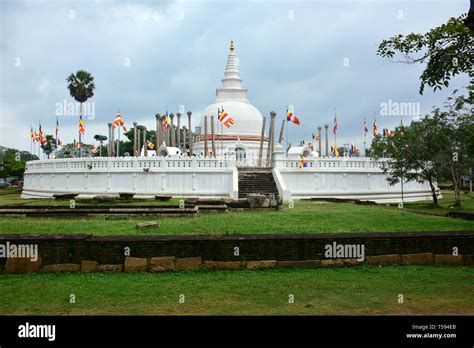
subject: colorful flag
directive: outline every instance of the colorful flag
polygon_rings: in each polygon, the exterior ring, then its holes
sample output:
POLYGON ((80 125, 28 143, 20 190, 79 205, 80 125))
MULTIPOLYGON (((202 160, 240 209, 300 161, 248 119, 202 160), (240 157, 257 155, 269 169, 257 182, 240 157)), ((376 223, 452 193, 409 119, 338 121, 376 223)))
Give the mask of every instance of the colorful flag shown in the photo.
POLYGON ((118 127, 122 127, 122 128, 124 132, 128 132, 128 130, 125 126, 124 120, 122 119, 121 114, 119 111, 116 115, 115 119, 112 125, 112 128, 118 127))
POLYGON ((57 135, 60 129, 59 122, 58 123, 58 118, 57 116, 56 123, 56 135, 57 135))
POLYGON ((368 131, 368 125, 364 116, 364 135, 366 135, 368 131))
POLYGON ((331 147, 331 151, 334 156, 339 157, 339 151, 336 144, 335 145, 331 147))
POLYGON ((335 136, 337 132, 338 124, 337 116, 335 114, 334 119, 333 132, 335 136))
POLYGON ((153 142, 152 142, 148 140, 146 140, 148 149, 151 150, 155 149, 154 148, 154 146, 153 142))
POLYGON ((31 127, 30 134, 31 139, 34 140, 35 140, 35 136, 32 125, 31 127))
POLYGON ((304 168, 308 166, 308 159, 307 161, 303 155, 301 155, 301 159, 300 161, 299 168, 304 168))
POLYGON ((220 122, 224 124, 227 128, 229 128, 235 123, 231 116, 226 112, 224 110, 222 106, 222 110, 219 110, 218 108, 218 118, 220 122))
POLYGON ((40 140, 40 136, 39 132, 37 132, 35 131, 34 141, 37 142, 41 141, 40 140))
POLYGON ((287 121, 291 121, 295 124, 298 125, 300 125, 300 122, 298 118, 287 108, 287 121))
POLYGON ((170 126, 170 119, 168 115, 168 111, 166 111, 166 113, 163 123, 163 128, 164 132, 166 132, 170 126))
POLYGON ((85 125, 81 114, 79 122, 79 133, 83 135, 84 135, 85 131, 85 125))
POLYGON ((389 134, 389 132, 387 128, 384 128, 383 131, 383 136, 384 138, 388 138, 389 134))
POLYGON ((373 136, 376 137, 377 133, 377 124, 376 120, 374 120, 373 127, 373 136))
POLYGON ((79 148, 80 148, 80 144, 75 138, 74 140, 74 147, 79 148))

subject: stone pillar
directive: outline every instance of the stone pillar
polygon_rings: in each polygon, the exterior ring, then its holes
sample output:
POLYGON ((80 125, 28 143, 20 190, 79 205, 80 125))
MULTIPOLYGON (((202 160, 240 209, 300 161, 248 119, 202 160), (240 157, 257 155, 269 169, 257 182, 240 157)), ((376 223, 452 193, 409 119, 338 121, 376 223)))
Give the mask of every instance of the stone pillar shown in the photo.
POLYGON ((183 144, 183 154, 186 154, 186 133, 187 131, 186 126, 183 125, 183 132, 182 130, 183 136, 182 142, 183 144))
POLYGON ((173 147, 175 146, 175 137, 174 120, 174 115, 172 112, 170 115, 171 122, 170 125, 170 146, 173 147))
POLYGON ((108 140, 108 149, 107 147, 108 156, 111 157, 113 156, 112 150, 113 146, 112 131, 112 123, 108 123, 109 132, 108 135, 109 135, 108 140))
POLYGON ((267 160, 267 167, 271 166, 271 159, 272 153, 274 150, 274 128, 276 113, 272 111, 270 114, 270 118, 269 137, 269 141, 267 151, 266 162, 267 160))
POLYGON ((266 122, 266 118, 264 115, 263 119, 261 133, 260 144, 259 151, 258 166, 261 167, 262 165, 263 153, 264 135, 266 122))
POLYGON ((321 139, 321 133, 322 127, 320 126, 318 126, 318 146, 319 156, 323 157, 322 156, 322 152, 321 139))
POLYGON ((324 125, 325 131, 325 153, 326 153, 325 155, 326 157, 329 156, 328 139, 328 127, 330 127, 326 124, 324 125))
POLYGON ((282 144, 283 138, 283 134, 285 126, 285 123, 288 122, 284 119, 283 118, 280 131, 279 136, 278 144, 282 144))
POLYGON ((214 121, 214 117, 212 114, 210 118, 211 122, 211 133, 212 155, 214 157, 216 157, 216 153, 215 138, 215 131, 214 126, 215 128, 214 121))
POLYGON ((141 126, 139 125, 137 125, 137 156, 140 156, 141 154, 141 126))
POLYGON ((145 126, 142 126, 143 136, 144 153, 144 156, 147 157, 148 153, 148 148, 146 140, 146 132, 147 130, 145 126))
POLYGON ((111 122, 111 152, 113 158, 115 155, 115 131, 113 127, 113 125, 111 122))
POLYGON ((208 154, 208 135, 207 120, 207 116, 204 116, 204 154, 206 158, 208 154))
POLYGON ((180 150, 181 148, 181 120, 180 122, 181 117, 181 113, 179 111, 177 114, 177 146, 180 150))
POLYGON ((189 151, 190 157, 193 153, 193 142, 191 120, 192 116, 192 112, 190 111, 187 112, 188 117, 189 137, 188 135, 189 141, 189 151))
POLYGON ((155 116, 156 120, 156 132, 155 134, 156 140, 155 149, 157 155, 160 144, 161 140, 161 128, 160 126, 161 122, 160 117, 161 117, 159 113, 158 112, 155 116))
POLYGON ((137 122, 133 122, 134 131, 134 135, 133 150, 133 156, 137 156, 137 122))

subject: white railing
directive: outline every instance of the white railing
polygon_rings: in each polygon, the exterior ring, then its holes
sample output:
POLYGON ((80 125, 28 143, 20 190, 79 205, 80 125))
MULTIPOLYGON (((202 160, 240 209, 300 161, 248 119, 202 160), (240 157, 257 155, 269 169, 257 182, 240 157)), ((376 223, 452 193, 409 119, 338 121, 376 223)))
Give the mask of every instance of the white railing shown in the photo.
POLYGON ((294 169, 301 170, 348 170, 352 171, 365 170, 382 170, 389 159, 382 159, 376 160, 372 158, 365 157, 359 158, 327 158, 307 159, 305 167, 300 168, 301 163, 301 159, 283 157, 274 159, 274 167, 279 169, 290 170, 294 169))
POLYGON ((105 157, 83 158, 69 158, 49 160, 39 160, 27 162, 26 169, 27 173, 42 171, 43 172, 66 171, 82 171, 107 170, 111 171, 118 170, 154 168, 159 169, 183 169, 187 168, 200 169, 198 168, 206 169, 215 168, 222 169, 235 167, 235 160, 228 158, 213 158, 197 156, 190 157, 188 156, 175 156, 171 157, 105 157))

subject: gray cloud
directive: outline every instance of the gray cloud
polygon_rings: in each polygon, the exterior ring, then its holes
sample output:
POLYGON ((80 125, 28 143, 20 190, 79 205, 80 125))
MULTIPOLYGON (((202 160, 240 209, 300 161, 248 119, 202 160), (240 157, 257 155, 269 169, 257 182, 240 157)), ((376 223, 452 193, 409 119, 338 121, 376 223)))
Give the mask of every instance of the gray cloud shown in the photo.
MULTIPOLYGON (((87 130, 85 140, 90 141, 95 133, 106 133, 106 123, 111 121, 119 107, 126 122, 139 121, 153 128, 155 112, 176 111, 182 103, 196 115, 215 100, 215 90, 222 78, 230 39, 235 40, 245 87, 249 89, 249 99, 265 116, 273 109, 283 118, 286 105, 292 104, 303 125, 290 128, 290 143, 309 138, 317 126, 332 122, 335 106, 339 117, 338 143, 357 142, 361 146, 363 116, 367 117, 370 124, 381 103, 389 100, 421 103, 423 114, 444 101, 448 91, 418 95, 420 66, 392 63, 375 55, 377 45, 382 39, 398 33, 423 32, 467 10, 469 1, 445 2, 353 2, 345 1, 271 2, 267 1, 234 3, 211 1, 181 2, 158 2, 78 1, 64 2, 2 1, 1 6, 1 60, 2 78, 0 98, 1 114, 0 144, 29 150, 28 130, 40 121, 50 134, 54 128, 56 103, 72 99, 67 91, 65 79, 72 72, 82 68, 90 71, 96 79, 96 94, 91 100, 96 104, 96 119, 86 121, 87 130), (15 67, 16 58, 21 59, 21 67, 15 67), (289 19, 289 11, 293 11, 294 19, 289 19), (346 57, 350 65, 342 66, 346 57), (399 19, 399 11, 403 11, 403 19, 399 19)), ((62 140, 70 143, 77 134, 77 117, 60 118, 62 140)), ((392 127, 400 121, 396 118, 378 117, 379 128, 392 127)), ((460 77, 453 80, 452 90, 468 84, 467 78, 460 77)))

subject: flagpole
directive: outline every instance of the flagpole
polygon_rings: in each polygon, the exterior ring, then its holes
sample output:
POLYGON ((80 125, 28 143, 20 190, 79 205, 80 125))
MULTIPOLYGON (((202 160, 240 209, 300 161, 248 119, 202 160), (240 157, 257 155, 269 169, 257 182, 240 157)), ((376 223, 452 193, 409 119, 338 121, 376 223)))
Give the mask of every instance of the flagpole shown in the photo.
POLYGON ((286 123, 287 121, 286 134, 286 145, 285 152, 287 156, 288 153, 288 145, 289 147, 288 138, 288 127, 289 129, 288 120, 288 112, 289 110, 287 105, 287 113, 286 117, 287 117, 286 123))

